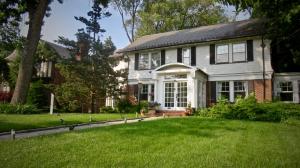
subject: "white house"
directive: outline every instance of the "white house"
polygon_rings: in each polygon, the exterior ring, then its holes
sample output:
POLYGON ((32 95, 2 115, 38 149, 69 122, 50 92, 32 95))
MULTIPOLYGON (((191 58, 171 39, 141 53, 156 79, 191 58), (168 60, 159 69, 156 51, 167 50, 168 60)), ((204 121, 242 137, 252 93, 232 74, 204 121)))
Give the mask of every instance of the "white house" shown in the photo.
POLYGON ((263 38, 261 20, 249 20, 182 30, 144 36, 139 38, 130 45, 119 51, 124 54, 129 58, 129 67, 128 83, 132 94, 142 100, 155 101, 161 104, 160 110, 172 112, 177 111, 182 111, 189 105, 194 108, 199 108, 206 107, 211 104, 216 103, 218 97, 223 96, 234 102, 237 96, 247 96, 249 93, 254 92, 258 101, 272 100, 272 97, 279 96, 282 100, 299 103, 299 89, 300 73, 292 73, 278 74, 274 73, 271 65, 270 46, 271 41, 263 38), (138 90, 138 84, 143 87, 138 90))

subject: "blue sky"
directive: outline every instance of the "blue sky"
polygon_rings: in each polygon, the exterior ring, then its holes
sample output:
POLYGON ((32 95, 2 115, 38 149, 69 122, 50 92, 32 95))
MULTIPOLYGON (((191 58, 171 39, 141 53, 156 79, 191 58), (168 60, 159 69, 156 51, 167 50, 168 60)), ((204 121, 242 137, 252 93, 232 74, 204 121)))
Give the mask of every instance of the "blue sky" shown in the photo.
MULTIPOLYGON (((70 39, 75 39, 74 35, 77 31, 77 29, 86 27, 81 23, 73 18, 76 16, 86 16, 87 11, 89 11, 92 4, 92 0, 64 0, 63 4, 59 4, 56 0, 51 4, 52 11, 50 17, 44 19, 45 23, 42 29, 42 39, 52 42, 58 38, 58 36, 62 36, 66 37, 70 39)), ((109 36, 111 36, 114 43, 118 48, 122 48, 128 45, 129 42, 123 29, 121 19, 118 12, 111 6, 107 10, 112 13, 112 16, 101 20, 100 21, 101 26, 107 31, 101 35, 102 40, 109 36)), ((26 35, 28 30, 26 25, 22 24, 21 31, 21 35, 26 35)), ((242 14, 238 16, 238 20, 242 20, 248 18, 248 15, 242 14)), ((228 15, 232 15, 233 7, 228 7, 226 11, 228 15)), ((23 17, 26 18, 26 16, 23 17)))

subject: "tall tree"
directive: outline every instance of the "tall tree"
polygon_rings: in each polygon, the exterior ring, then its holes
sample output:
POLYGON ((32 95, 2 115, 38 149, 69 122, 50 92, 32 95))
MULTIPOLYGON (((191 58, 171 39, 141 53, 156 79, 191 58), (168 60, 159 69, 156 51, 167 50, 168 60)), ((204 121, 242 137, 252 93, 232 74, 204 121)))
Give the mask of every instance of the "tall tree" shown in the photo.
POLYGON ((216 4, 214 0, 180 0, 182 1, 174 0, 156 0, 155 3, 152 1, 148 1, 144 3, 143 8, 139 13, 140 20, 140 24, 137 31, 138 36, 164 32, 189 28, 218 23, 226 22, 228 18, 224 15, 224 11, 221 6, 216 4))
POLYGON ((135 39, 135 35, 138 22, 138 11, 142 5, 143 0, 112 0, 112 2, 115 7, 118 11, 120 15, 122 20, 122 24, 128 39, 130 42, 131 44, 135 39))
POLYGON ((264 19, 266 24, 265 26, 266 30, 264 31, 262 35, 267 38, 272 40, 272 63, 275 70, 282 71, 300 71, 300 40, 299 42, 300 34, 300 1, 298 0, 258 0, 218 0, 226 5, 234 5, 238 11, 245 10, 251 11, 251 18, 260 18, 264 19))
MULTIPOLYGON (((30 0, 32 1, 24 0, 12 0, 8 1, 0 1, 0 23, 6 23, 12 20, 20 20, 20 15, 23 13, 28 13, 29 19, 29 27, 26 40, 22 54, 19 69, 17 81, 13 96, 11 102, 12 104, 25 103, 29 86, 31 79, 33 66, 34 56, 40 38, 41 28, 43 23, 43 19, 45 15, 49 15, 49 13, 50 9, 49 5, 53 0, 30 0)), ((58 0, 58 1, 62 3, 62 0, 58 0)))

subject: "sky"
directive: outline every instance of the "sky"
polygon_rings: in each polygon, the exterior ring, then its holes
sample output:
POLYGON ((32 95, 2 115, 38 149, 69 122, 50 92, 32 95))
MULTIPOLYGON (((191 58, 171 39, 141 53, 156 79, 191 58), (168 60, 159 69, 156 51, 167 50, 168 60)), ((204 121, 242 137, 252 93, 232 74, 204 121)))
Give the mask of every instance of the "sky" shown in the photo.
MULTIPOLYGON (((62 5, 55 0, 50 6, 52 10, 51 11, 51 16, 44 19, 44 24, 42 28, 42 39, 52 42, 58 39, 58 36, 62 36, 71 39, 75 40, 75 34, 79 28, 85 28, 85 26, 80 22, 74 19, 74 16, 87 16, 87 12, 91 9, 92 4, 92 0, 64 0, 62 5)), ((122 26, 122 21, 120 16, 118 12, 110 5, 107 10, 112 14, 110 17, 101 19, 99 24, 107 31, 100 36, 101 40, 103 40, 111 35, 112 40, 118 49, 126 47, 129 43, 128 39, 122 26)), ((28 26, 23 23, 21 25, 21 35, 27 36, 28 26)), ((243 20, 249 17, 247 14, 242 13, 238 16, 237 20, 243 20)), ((232 11, 234 10, 233 6, 225 9, 228 15, 233 15, 232 11)), ((25 14, 22 20, 26 20, 27 16, 25 14)))

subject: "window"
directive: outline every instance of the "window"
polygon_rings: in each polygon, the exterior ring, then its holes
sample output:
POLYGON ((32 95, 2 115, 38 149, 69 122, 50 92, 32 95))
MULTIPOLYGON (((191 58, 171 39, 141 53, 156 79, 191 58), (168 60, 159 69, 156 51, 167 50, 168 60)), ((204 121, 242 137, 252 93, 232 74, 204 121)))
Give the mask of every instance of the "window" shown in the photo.
POLYGON ((219 63, 228 63, 229 61, 229 56, 228 45, 218 45, 216 48, 217 52, 216 57, 216 62, 219 63))
POLYGON ((148 53, 142 53, 139 57, 139 69, 149 69, 149 57, 148 53))
POLYGON ((290 81, 288 82, 280 82, 279 85, 279 96, 281 101, 293 101, 293 89, 292 82, 290 81))
POLYGON ((245 86, 245 82, 241 81, 235 81, 234 84, 234 99, 235 99, 240 96, 240 97, 244 98, 246 94, 245 86))
POLYGON ((155 53, 151 53, 151 69, 154 69, 160 66, 161 64, 161 58, 160 53, 156 52, 155 53))
POLYGON ((182 59, 184 64, 189 65, 190 65, 190 49, 186 48, 183 48, 182 51, 182 59))
POLYGON ((226 82, 218 82, 218 97, 221 98, 225 98, 229 100, 230 98, 230 86, 228 81, 224 81, 226 82))
POLYGON ((236 44, 233 44, 232 49, 233 50, 232 53, 233 51, 232 56, 233 62, 237 62, 246 61, 246 47, 245 43, 240 43, 236 44))

